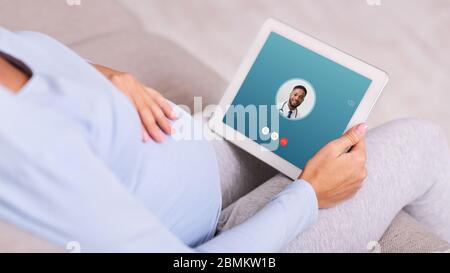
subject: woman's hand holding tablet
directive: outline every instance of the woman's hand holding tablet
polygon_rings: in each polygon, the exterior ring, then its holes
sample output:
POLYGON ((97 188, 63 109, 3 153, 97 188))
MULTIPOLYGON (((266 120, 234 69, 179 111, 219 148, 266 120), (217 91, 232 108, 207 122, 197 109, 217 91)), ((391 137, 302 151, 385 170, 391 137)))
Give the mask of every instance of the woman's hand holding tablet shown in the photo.
POLYGON ((348 129, 365 121, 388 80, 386 73, 329 45, 274 20, 270 19, 264 25, 250 51, 237 72, 209 123, 212 130, 295 180, 309 161, 315 155, 328 143, 340 137, 348 129))

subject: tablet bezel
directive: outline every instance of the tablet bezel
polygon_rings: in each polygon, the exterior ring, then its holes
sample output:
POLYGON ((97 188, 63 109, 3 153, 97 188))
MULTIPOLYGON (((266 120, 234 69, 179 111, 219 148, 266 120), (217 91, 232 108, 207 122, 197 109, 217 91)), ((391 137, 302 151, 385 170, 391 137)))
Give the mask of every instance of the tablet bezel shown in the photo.
POLYGON ((223 119, 228 109, 236 96, 269 36, 273 32, 282 36, 333 61, 350 69, 372 80, 372 82, 348 124, 345 131, 358 124, 366 121, 371 110, 382 92, 388 81, 388 77, 387 73, 323 42, 273 19, 268 19, 260 30, 247 55, 241 64, 233 79, 227 89, 217 108, 208 123, 211 130, 246 151, 270 165, 291 178, 295 180, 301 173, 301 169, 276 154, 265 149, 261 145, 224 123, 223 119), (233 135, 237 137, 231 139, 227 139, 226 135, 233 135))

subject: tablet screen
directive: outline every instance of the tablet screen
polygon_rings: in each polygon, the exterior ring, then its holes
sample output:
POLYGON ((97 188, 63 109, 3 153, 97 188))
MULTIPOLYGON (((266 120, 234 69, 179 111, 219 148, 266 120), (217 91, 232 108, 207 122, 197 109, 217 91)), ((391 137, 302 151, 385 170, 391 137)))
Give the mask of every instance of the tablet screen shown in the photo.
POLYGON ((362 100, 372 81, 366 77, 308 49, 272 31, 247 75, 223 120, 228 125, 259 144, 263 145, 276 154, 299 168, 303 169, 307 161, 322 147, 328 142, 341 136, 345 130, 358 106, 362 100))

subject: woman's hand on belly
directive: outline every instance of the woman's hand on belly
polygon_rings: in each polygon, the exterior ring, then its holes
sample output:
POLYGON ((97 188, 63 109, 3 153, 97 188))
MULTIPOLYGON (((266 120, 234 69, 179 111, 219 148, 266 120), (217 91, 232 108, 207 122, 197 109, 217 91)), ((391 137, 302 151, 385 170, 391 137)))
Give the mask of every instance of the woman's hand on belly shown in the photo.
POLYGON ((144 85, 132 75, 114 70, 100 65, 95 64, 94 67, 105 76, 124 94, 129 98, 136 108, 141 119, 142 125, 142 129, 143 141, 146 142, 152 139, 158 142, 162 142, 164 139, 164 133, 168 135, 172 134, 172 129, 169 120, 173 120, 177 119, 177 116, 168 102, 160 93, 155 90, 144 85))

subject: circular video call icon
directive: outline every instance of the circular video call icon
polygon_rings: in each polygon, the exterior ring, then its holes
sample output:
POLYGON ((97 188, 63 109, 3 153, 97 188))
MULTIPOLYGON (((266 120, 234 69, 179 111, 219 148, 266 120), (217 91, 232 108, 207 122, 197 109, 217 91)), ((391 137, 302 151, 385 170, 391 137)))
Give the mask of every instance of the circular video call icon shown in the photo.
POLYGON ((300 120, 306 118, 312 111, 315 105, 316 99, 316 95, 315 91, 313 87, 308 81, 301 79, 290 79, 281 85, 277 93, 276 98, 276 104, 278 108, 280 115, 285 118, 289 120, 300 120))
POLYGON ((264 126, 261 130, 261 133, 264 135, 269 135, 270 133, 270 137, 273 141, 277 141, 279 137, 279 134, 276 132, 272 132, 271 134, 270 129, 271 128, 265 127, 264 126))
POLYGON ((261 130, 262 134, 264 135, 268 135, 270 133, 270 129, 267 127, 263 127, 261 130))

